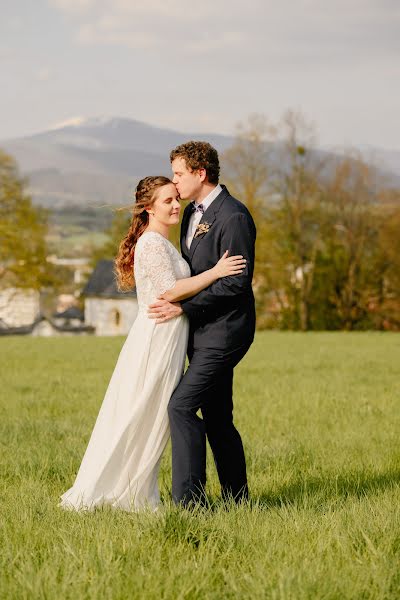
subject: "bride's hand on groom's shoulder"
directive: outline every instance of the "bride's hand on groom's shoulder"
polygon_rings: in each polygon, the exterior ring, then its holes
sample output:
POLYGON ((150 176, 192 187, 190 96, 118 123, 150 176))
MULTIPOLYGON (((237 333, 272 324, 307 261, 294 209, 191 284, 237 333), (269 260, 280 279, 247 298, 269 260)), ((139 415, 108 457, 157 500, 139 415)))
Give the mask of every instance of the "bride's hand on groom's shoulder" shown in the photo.
POLYGON ((156 320, 156 323, 162 323, 181 315, 183 311, 179 302, 171 303, 161 297, 154 303, 149 305, 148 310, 148 314, 149 318, 156 320))

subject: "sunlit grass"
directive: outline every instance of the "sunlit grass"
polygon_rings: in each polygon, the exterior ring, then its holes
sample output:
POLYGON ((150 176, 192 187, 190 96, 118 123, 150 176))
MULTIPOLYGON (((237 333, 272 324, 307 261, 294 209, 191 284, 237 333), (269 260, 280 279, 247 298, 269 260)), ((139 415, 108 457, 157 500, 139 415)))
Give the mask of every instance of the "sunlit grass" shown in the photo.
POLYGON ((72 484, 123 340, 119 338, 0 338, 1 366, 1 426, 0 551, 1 563, 0 598, 24 599, 41 598, 52 599, 209 598, 336 599, 347 598, 396 599, 400 597, 400 335, 372 333, 267 333, 262 333, 237 369, 235 388, 235 420, 243 438, 247 454, 251 500, 247 505, 226 507, 219 501, 219 489, 214 467, 210 459, 208 485, 212 507, 192 514, 175 508, 170 501, 170 449, 165 453, 161 473, 161 490, 165 506, 157 513, 132 514, 106 509, 87 514, 68 513, 57 507, 59 495, 72 484))

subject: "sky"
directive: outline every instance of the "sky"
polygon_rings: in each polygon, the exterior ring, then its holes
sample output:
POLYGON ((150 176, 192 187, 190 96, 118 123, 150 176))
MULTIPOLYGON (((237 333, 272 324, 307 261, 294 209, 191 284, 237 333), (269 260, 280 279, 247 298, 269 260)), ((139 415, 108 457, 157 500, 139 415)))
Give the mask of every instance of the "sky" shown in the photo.
POLYGON ((39 132, 73 118, 104 116, 133 118, 153 125, 194 133, 234 133, 236 124, 254 113, 262 113, 275 122, 288 107, 300 110, 315 124, 321 146, 371 146, 400 150, 400 2, 396 0, 251 0, 242 3, 231 0, 36 0, 0 0, 0 139, 7 139, 39 132))

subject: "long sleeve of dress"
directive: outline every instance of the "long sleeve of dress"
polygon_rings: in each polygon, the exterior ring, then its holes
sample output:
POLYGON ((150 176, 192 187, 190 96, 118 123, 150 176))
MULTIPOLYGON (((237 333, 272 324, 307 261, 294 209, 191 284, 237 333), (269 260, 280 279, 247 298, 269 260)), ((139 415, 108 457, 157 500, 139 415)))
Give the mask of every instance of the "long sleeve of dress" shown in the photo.
POLYGON ((135 260, 138 260, 140 268, 150 280, 158 296, 173 288, 176 283, 176 278, 170 254, 168 248, 168 241, 162 235, 155 232, 148 232, 143 236, 135 260))

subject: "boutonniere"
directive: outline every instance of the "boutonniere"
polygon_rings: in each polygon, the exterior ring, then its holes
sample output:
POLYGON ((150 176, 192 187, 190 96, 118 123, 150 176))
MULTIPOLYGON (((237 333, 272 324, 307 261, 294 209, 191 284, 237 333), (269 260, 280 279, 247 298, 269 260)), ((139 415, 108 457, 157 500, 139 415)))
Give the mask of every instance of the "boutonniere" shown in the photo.
POLYGON ((198 224, 195 231, 194 238, 196 238, 207 233, 209 230, 212 224, 205 222, 198 224))

